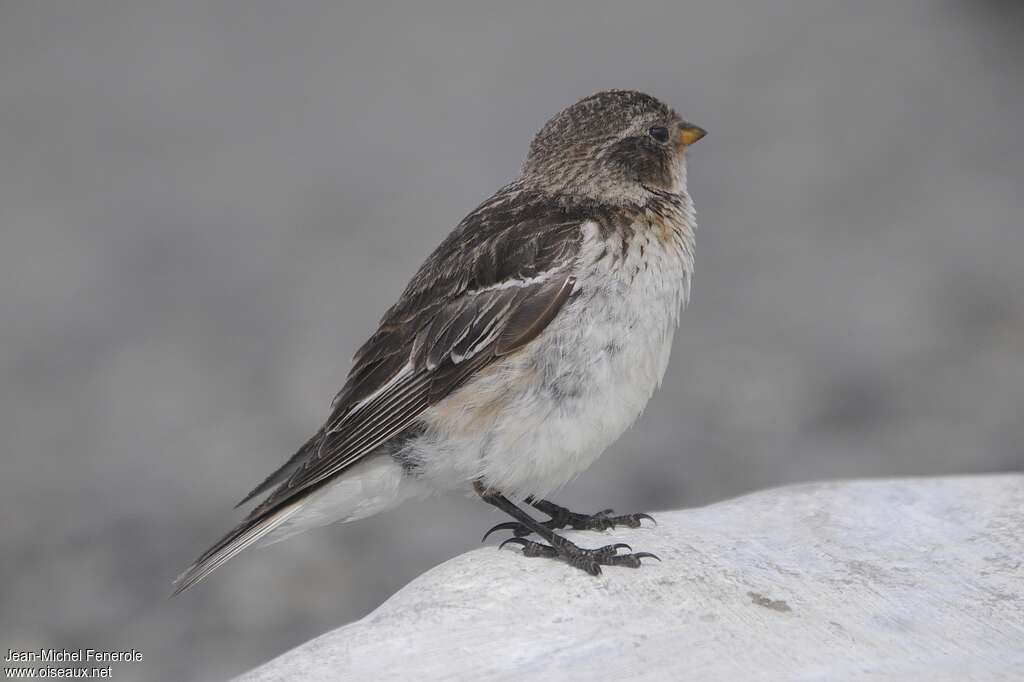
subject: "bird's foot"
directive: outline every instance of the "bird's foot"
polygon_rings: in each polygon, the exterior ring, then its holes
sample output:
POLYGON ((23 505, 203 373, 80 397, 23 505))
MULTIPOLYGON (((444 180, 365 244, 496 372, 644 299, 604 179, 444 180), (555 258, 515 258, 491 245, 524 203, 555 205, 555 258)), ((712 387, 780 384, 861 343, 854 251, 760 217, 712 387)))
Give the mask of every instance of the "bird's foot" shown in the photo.
POLYGON ((510 543, 521 545, 523 554, 529 557, 541 557, 562 559, 571 566, 580 569, 593 576, 601 575, 601 566, 621 566, 636 568, 641 567, 641 559, 648 558, 660 559, 654 554, 647 552, 632 553, 630 546, 624 543, 618 543, 594 549, 581 548, 561 536, 555 535, 551 545, 536 542, 519 537, 512 537, 500 544, 499 549, 510 543), (631 553, 618 554, 619 549, 625 549, 631 553))
MULTIPOLYGON (((551 530, 570 528, 576 530, 594 530, 601 531, 622 526, 633 528, 640 528, 642 520, 647 519, 656 524, 654 518, 645 513, 638 513, 612 516, 614 510, 606 509, 590 515, 575 513, 564 507, 546 501, 533 505, 551 517, 540 524, 551 530)), ((524 537, 533 532, 525 525, 518 522, 506 522, 497 525, 488 530, 481 541, 485 540, 491 533, 501 530, 512 530, 514 537, 524 537)))

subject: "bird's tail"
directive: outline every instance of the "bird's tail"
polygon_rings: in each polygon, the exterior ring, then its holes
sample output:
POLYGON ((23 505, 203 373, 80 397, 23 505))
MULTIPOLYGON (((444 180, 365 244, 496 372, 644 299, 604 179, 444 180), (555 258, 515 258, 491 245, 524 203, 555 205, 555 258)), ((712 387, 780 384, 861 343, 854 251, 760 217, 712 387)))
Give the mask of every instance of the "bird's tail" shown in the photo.
POLYGON ((285 522, 303 507, 307 500, 301 499, 265 514, 254 514, 226 535, 203 554, 187 569, 175 579, 172 597, 190 588, 242 551, 252 545, 285 522))

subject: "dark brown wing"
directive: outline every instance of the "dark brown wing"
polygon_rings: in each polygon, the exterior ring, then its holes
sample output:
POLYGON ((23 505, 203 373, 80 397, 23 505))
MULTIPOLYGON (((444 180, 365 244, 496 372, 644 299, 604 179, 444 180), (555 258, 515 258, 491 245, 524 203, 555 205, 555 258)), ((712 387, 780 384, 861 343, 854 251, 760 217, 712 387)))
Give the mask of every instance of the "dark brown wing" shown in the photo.
POLYGON ((523 286, 513 285, 492 291, 468 292, 434 313, 429 323, 422 325, 407 349, 407 361, 383 386, 331 422, 317 448, 264 503, 268 508, 287 501, 304 490, 339 473, 413 424, 423 411, 449 394, 475 372, 491 363, 496 358, 520 348, 538 335, 554 317, 572 292, 575 281, 566 268, 552 272, 542 281, 523 286))
POLYGON ((178 580, 178 590, 186 589, 274 526, 293 503, 414 424, 425 409, 439 401, 495 359, 519 349, 540 334, 567 301, 576 282, 571 275, 580 244, 582 224, 588 217, 579 210, 567 209, 545 196, 523 192, 514 184, 491 198, 466 218, 421 267, 397 303, 383 318, 378 330, 357 353, 347 383, 335 399, 327 422, 303 448, 248 496, 246 500, 276 485, 280 486, 234 530, 209 550, 178 580))
POLYGON ((338 473, 410 426, 426 408, 442 399, 482 367, 529 342, 547 326, 570 295, 574 283, 571 276, 581 239, 580 227, 587 218, 580 211, 568 210, 545 195, 525 192, 513 185, 501 191, 468 216, 424 263, 399 300, 385 315, 378 330, 357 353, 348 381, 335 399, 318 443, 305 454, 274 493, 254 513, 279 504, 338 473))

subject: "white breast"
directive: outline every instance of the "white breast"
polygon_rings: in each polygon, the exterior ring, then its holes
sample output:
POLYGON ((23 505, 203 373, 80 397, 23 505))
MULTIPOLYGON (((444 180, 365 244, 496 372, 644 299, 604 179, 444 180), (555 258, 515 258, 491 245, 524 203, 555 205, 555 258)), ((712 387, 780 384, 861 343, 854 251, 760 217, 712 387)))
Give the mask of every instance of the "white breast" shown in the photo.
POLYGON ((618 234, 605 239, 593 222, 582 226, 584 243, 577 271, 576 294, 547 329, 525 349, 488 368, 468 385, 426 412, 423 420, 430 426, 423 438, 410 445, 423 465, 421 478, 437 487, 450 487, 450 482, 480 480, 510 496, 547 495, 584 470, 635 421, 660 383, 666 369, 679 313, 688 296, 693 259, 693 234, 691 214, 678 224, 638 222, 631 237, 625 240, 618 234))

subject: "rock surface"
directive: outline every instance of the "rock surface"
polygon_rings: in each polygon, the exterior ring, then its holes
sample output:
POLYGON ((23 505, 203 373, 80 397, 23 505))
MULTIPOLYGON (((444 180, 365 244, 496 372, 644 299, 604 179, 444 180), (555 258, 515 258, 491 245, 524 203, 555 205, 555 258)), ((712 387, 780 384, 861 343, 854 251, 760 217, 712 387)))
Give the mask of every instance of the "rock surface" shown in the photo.
POLYGON ((642 569, 608 568, 596 579, 551 560, 525 558, 513 549, 481 548, 448 561, 410 583, 365 618, 310 641, 238 679, 250 682, 277 680, 511 680, 532 678, 538 680, 971 680, 1024 679, 1024 475, 999 475, 933 479, 876 480, 810 484, 765 491, 703 508, 656 513, 657 528, 567 534, 579 544, 591 547, 620 541, 659 555, 663 562, 646 562, 642 569))

